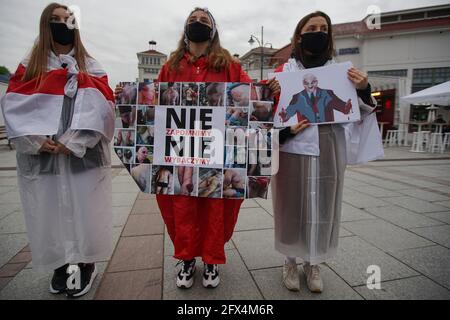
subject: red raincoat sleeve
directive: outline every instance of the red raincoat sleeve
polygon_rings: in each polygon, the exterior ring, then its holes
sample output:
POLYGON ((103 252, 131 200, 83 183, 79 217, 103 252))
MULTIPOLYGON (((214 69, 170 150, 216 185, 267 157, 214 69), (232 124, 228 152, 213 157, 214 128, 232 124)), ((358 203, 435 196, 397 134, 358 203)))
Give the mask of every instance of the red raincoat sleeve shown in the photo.
POLYGON ((229 70, 230 75, 230 79, 232 79, 232 82, 245 82, 249 83, 253 82, 252 80, 242 68, 240 64, 235 62, 231 64, 229 70))
POLYGON ((157 81, 159 82, 163 82, 165 81, 163 80, 168 78, 168 72, 167 68, 168 70, 167 64, 164 64, 159 73, 157 81))

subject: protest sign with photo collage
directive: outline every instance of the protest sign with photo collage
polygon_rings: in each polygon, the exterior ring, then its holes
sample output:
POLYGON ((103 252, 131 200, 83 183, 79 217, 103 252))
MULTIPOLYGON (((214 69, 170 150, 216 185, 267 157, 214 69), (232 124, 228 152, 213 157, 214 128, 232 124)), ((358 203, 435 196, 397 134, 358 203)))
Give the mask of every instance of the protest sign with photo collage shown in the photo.
POLYGON ((210 198, 267 198, 271 174, 275 173, 275 167, 272 163, 275 134, 273 127, 273 102, 269 88, 265 84, 229 83, 146 82, 142 83, 124 82, 119 84, 123 91, 116 98, 116 114, 114 144, 114 150, 142 191, 149 194, 181 195, 210 198))

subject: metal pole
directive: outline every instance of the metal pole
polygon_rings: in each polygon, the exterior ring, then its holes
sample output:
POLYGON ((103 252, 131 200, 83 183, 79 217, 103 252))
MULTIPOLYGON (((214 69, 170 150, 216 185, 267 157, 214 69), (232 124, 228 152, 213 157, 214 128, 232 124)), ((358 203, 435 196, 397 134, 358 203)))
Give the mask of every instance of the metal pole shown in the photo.
POLYGON ((263 79, 263 71, 264 55, 264 46, 263 25, 261 28, 261 77, 260 81, 264 80, 263 79))

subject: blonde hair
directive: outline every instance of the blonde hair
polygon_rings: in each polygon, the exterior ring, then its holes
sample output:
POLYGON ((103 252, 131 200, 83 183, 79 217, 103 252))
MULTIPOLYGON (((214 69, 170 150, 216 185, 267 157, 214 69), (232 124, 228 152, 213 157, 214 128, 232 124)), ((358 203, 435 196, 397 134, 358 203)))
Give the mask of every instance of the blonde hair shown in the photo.
MULTIPOLYGON (((55 44, 52 35, 50 25, 51 18, 55 9, 62 8, 68 10, 68 7, 57 3, 50 3, 43 11, 40 18, 39 31, 39 36, 38 40, 34 45, 31 51, 30 59, 23 79, 25 82, 35 78, 40 78, 45 74, 47 70, 48 56, 51 51, 55 51, 55 44)), ((78 64, 78 66, 81 72, 87 72, 86 65, 86 57, 90 57, 81 40, 79 29, 74 29, 75 34, 73 46, 75 51, 74 56, 78 64)))
MULTIPOLYGON (((236 62, 236 61, 229 52, 229 51, 221 47, 218 32, 216 31, 212 39, 207 50, 208 57, 207 68, 214 71, 218 72, 229 67, 231 63, 236 62)), ((179 40, 177 49, 173 52, 171 54, 167 63, 170 69, 179 72, 180 70, 180 62, 183 58, 186 52, 187 52, 187 48, 185 32, 184 31, 180 40, 179 40)), ((188 16, 187 21, 194 12, 199 11, 208 12, 204 9, 196 7, 188 16)), ((196 58, 191 56, 189 60, 190 63, 194 62, 196 58)), ((213 20, 212 23, 216 23, 213 20)))

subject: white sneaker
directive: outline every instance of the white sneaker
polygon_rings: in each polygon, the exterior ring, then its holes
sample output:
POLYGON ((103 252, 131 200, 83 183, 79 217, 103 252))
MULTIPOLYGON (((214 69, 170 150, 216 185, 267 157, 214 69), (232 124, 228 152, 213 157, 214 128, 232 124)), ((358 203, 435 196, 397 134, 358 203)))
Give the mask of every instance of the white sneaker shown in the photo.
POLYGON ((182 265, 180 271, 178 272, 176 284, 178 288, 187 289, 191 288, 194 282, 195 266, 196 261, 194 258, 193 260, 187 261, 179 261, 182 265))
POLYGON ((203 282, 202 282, 204 287, 207 288, 215 288, 219 285, 220 281, 220 279, 218 269, 218 265, 216 264, 204 264, 203 282))
POLYGON ((288 290, 295 291, 299 291, 300 289, 300 283, 298 270, 296 264, 292 264, 285 262, 283 268, 283 283, 288 290))
POLYGON ((310 265, 309 263, 305 263, 303 266, 304 272, 306 277, 307 285, 311 292, 316 293, 321 293, 323 290, 323 284, 322 279, 320 273, 320 269, 319 265, 310 265))

